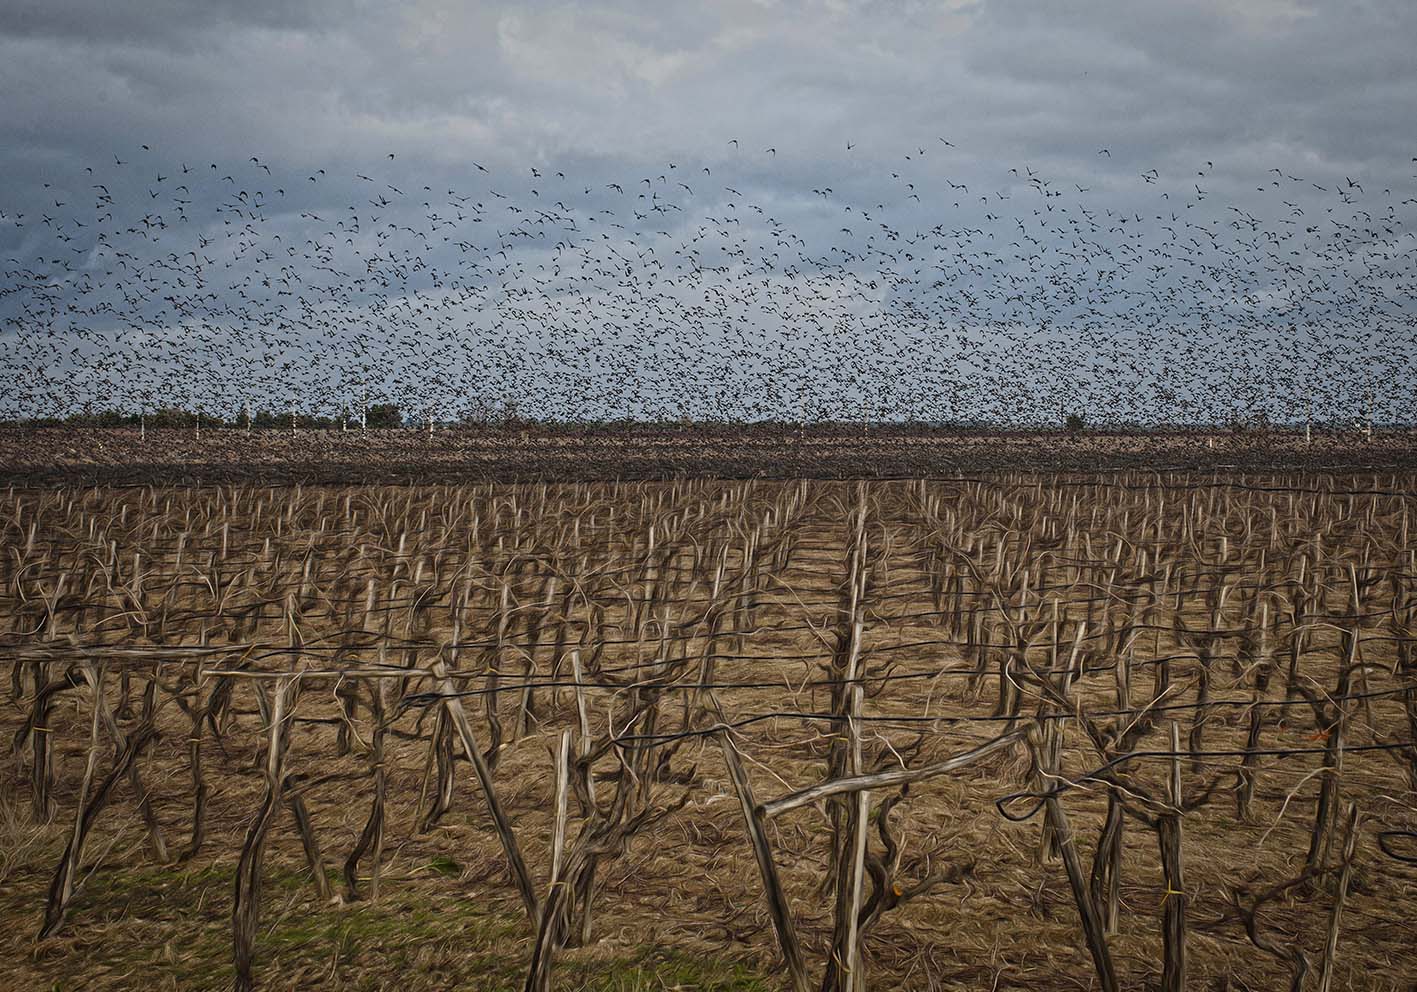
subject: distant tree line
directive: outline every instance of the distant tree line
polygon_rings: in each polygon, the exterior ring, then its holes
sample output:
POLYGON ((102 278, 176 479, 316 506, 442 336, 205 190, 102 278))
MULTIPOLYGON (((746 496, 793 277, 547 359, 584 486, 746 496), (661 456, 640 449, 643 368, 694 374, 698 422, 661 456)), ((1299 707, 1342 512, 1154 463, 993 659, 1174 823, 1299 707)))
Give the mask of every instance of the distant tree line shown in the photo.
MULTIPOLYGON (((339 416, 263 409, 224 415, 215 411, 165 407, 141 412, 113 409, 80 411, 62 416, 0 418, 0 427, 65 428, 97 428, 208 429, 227 428, 265 430, 316 429, 328 430, 359 429, 362 424, 357 410, 339 416)), ((769 419, 746 421, 695 420, 687 417, 662 419, 589 417, 580 419, 540 418, 522 413, 514 403, 497 410, 475 409, 456 417, 432 418, 437 427, 493 427, 560 432, 634 434, 688 429, 709 431, 747 427, 803 429, 808 432, 861 429, 861 421, 807 421, 769 419)), ((395 403, 377 403, 366 408, 363 425, 370 429, 425 428, 429 421, 427 415, 407 414, 395 403)), ((871 429, 988 431, 1000 428, 981 422, 938 423, 907 421, 871 424, 871 429)))
MULTIPOLYGON (((1040 423, 1004 425, 984 421, 964 420, 949 423, 915 420, 863 423, 859 421, 806 421, 767 419, 751 421, 696 420, 684 417, 658 420, 627 417, 612 418, 548 419, 524 414, 515 402, 508 401, 496 409, 479 405, 455 417, 433 417, 436 427, 496 427, 559 433, 631 435, 692 430, 709 432, 754 427, 765 429, 789 428, 810 434, 858 429, 977 434, 1048 431, 1051 425, 1040 423)), ((337 416, 259 408, 232 414, 175 407, 164 407, 141 412, 117 409, 85 410, 56 417, 0 417, 0 427, 63 428, 103 428, 202 429, 231 428, 258 430, 358 430, 362 424, 357 409, 337 416)), ((1233 414, 1217 423, 1148 423, 1092 422, 1085 412, 1064 412, 1053 428, 1075 436, 1087 432, 1184 433, 1196 430, 1227 431, 1236 435, 1263 436, 1282 430, 1304 430, 1303 422, 1282 426, 1271 421, 1263 411, 1233 414)), ((425 428, 429 422, 427 414, 406 413, 396 402, 381 402, 366 407, 362 425, 370 429, 425 428)), ((1359 420, 1350 425, 1313 422, 1313 428, 1342 429, 1382 426, 1359 420)))

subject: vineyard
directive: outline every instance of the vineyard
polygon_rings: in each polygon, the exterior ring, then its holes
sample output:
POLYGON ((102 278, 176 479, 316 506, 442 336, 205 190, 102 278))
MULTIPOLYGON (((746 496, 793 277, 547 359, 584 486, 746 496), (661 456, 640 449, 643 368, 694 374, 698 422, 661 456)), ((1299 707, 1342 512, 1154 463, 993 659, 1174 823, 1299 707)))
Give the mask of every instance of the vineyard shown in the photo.
POLYGON ((385 486, 19 487, 0 492, 0 608, 7 679, 0 700, 6 755, 0 798, 0 946, 8 988, 792 989, 1408 989, 1417 966, 1411 919, 1417 893, 1417 477, 1390 472, 991 474, 920 481, 723 481, 385 486))

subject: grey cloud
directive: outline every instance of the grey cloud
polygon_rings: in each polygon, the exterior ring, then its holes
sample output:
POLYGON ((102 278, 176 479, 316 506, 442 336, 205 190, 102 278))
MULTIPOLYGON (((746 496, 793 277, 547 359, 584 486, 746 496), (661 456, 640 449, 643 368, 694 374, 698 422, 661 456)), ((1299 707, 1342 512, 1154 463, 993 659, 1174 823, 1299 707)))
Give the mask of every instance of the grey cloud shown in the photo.
MULTIPOLYGON (((1417 5, 1401 0, 1348 5, 1287 0, 1100 0, 1084 3, 1001 0, 940 2, 519 3, 416 2, 396 4, 249 2, 42 3, 24 0, 0 11, 0 179, 0 209, 38 216, 56 199, 42 184, 81 189, 84 166, 111 166, 115 154, 142 169, 114 180, 139 198, 155 173, 181 163, 222 174, 256 155, 282 177, 288 195, 272 210, 298 239, 302 210, 328 214, 369 199, 355 172, 411 190, 465 188, 481 180, 470 162, 481 162, 523 197, 528 167, 563 169, 606 199, 604 184, 660 175, 671 160, 716 176, 699 184, 693 211, 666 221, 676 236, 720 210, 729 181, 823 249, 841 225, 840 203, 891 204, 892 222, 908 221, 892 171, 908 172, 930 205, 977 223, 988 207, 966 197, 957 215, 946 181, 1013 195, 1008 209, 1023 210, 1028 184, 1008 171, 1032 166, 1064 187, 1089 187, 1099 208, 1140 215, 1155 232, 1155 193, 1138 175, 1154 167, 1179 192, 1203 182, 1214 198, 1251 207, 1267 170, 1276 164, 1330 188, 1349 176, 1375 189, 1411 190, 1417 128, 1417 5), (827 186, 837 192, 831 205, 808 191, 827 186), (303 177, 323 166, 332 174, 314 185, 303 177)), ((0 223, 0 256, 33 249, 37 232, 0 223)))

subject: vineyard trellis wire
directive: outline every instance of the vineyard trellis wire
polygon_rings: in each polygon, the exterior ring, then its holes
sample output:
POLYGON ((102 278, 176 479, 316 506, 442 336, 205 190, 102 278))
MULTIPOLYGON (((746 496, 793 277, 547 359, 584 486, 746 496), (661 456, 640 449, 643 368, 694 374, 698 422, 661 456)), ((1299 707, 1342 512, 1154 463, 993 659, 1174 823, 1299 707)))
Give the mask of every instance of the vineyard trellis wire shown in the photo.
POLYGON ((1331 983, 1339 953, 1391 954, 1376 934, 1339 942, 1344 914, 1401 905, 1402 878, 1370 878, 1348 899, 1363 831, 1377 833, 1379 854, 1412 829, 1417 770, 1411 479, 1272 478, 1234 485, 1142 472, 1103 478, 1030 476, 844 484, 723 482, 421 487, 10 490, 0 511, 13 747, 34 820, 67 826, 37 929, 47 936, 79 922, 88 844, 115 800, 135 801, 152 862, 190 862, 209 854, 211 806, 232 777, 250 781, 232 893, 232 957, 239 989, 258 982, 263 866, 287 816, 320 902, 336 897, 325 868, 334 819, 363 804, 340 874, 345 901, 377 899, 390 830, 426 833, 456 815, 482 823, 525 917, 527 989, 549 988, 561 950, 592 942, 607 871, 635 845, 679 818, 705 815, 697 796, 734 798, 741 833, 717 845, 751 863, 778 957, 793 988, 865 989, 868 971, 892 965, 873 945, 943 888, 972 885, 984 856, 940 846, 914 855, 940 814, 921 793, 947 782, 963 808, 1003 825, 1041 813, 1030 865, 1044 882, 1059 864, 1097 982, 1112 989, 1132 980, 1114 950, 1160 938, 1158 981, 1179 990, 1196 964, 1188 935, 1199 926, 1265 952, 1294 989, 1314 971, 1331 983), (1220 899, 1204 900, 1182 851, 1213 822, 1281 831, 1303 864, 1292 877, 1211 878, 1220 899), (1322 928, 1323 941, 1276 943, 1257 914, 1280 903, 1322 928), (536 809, 508 803, 506 761, 548 786, 536 809), (1123 912, 1123 886, 1158 892, 1155 925, 1123 912), (183 766, 191 788, 157 794, 152 769, 183 766), (1150 832, 1158 861, 1143 859, 1127 826, 1150 832), (1289 791, 1283 763, 1319 759, 1289 791), (460 796, 461 766, 471 766, 479 803, 460 796), (1097 823, 1090 870, 1079 849, 1097 823), (546 740, 550 762, 526 745, 546 740), (798 863, 825 865, 813 881, 798 863))

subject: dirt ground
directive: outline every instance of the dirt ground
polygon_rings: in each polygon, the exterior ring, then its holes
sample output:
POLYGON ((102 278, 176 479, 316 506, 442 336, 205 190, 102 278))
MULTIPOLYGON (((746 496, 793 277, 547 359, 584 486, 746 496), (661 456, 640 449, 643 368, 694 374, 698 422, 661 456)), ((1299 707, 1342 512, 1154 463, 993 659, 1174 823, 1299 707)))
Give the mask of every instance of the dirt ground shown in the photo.
MULTIPOLYGON (((202 850, 181 862, 192 815, 190 720, 175 699, 241 661, 253 673, 428 662, 456 636, 449 613, 456 589, 472 585, 466 623, 481 635, 497 625, 497 576, 514 575, 509 643, 530 643, 531 671, 549 676, 556 658, 550 631, 565 611, 533 609, 546 574, 574 575, 589 590, 596 563, 631 562, 606 591, 599 670, 620 673, 675 652, 702 653, 712 571, 695 547, 740 549, 751 524, 772 556, 713 676, 759 802, 821 781, 835 725, 809 717, 831 708, 824 672, 837 634, 856 488, 850 484, 697 481, 675 484, 379 488, 13 489, 4 498, 0 612, 7 668, 102 661, 112 706, 126 665, 134 710, 152 681, 162 736, 137 763, 173 857, 160 864, 126 779, 96 822, 63 929, 37 940, 49 885, 71 833, 95 720, 87 689, 62 693, 48 722, 56 786, 53 820, 34 822, 27 746, 14 749, 0 781, 0 989, 226 989, 232 984, 232 899, 238 853, 266 785, 259 677, 234 679, 228 725, 199 744, 210 791, 202 850), (640 563, 656 540, 679 548, 668 562, 680 625, 649 636, 632 604, 651 580, 640 563), (366 621, 358 604, 371 577, 384 585, 387 652, 315 653, 366 621), (89 599, 46 621, 43 599, 63 571, 89 599), (293 624, 310 652, 296 662, 250 646, 289 644, 293 624), (519 554, 534 566, 509 574, 491 564, 519 554), (158 667, 124 653, 141 647, 165 659, 158 667), (418 622, 411 604, 425 594, 434 607, 418 622)), ((1099 631, 1123 615, 1090 603, 1105 551, 1121 538, 1152 557, 1123 561, 1107 588, 1135 592, 1164 557, 1198 576, 1180 611, 1192 626, 1203 622, 1207 584, 1227 575, 1237 589, 1222 626, 1244 630, 1246 585, 1278 594, 1321 528, 1324 566, 1340 577, 1356 562, 1375 575, 1359 626, 1369 695, 1353 705, 1338 795, 1362 813, 1333 973, 1335 989, 1409 990, 1417 986, 1417 867, 1382 854, 1378 834, 1417 830, 1409 723, 1395 647, 1409 633, 1387 582, 1400 565, 1410 589, 1412 474, 1304 477, 1238 488, 1180 476, 1151 491, 1141 475, 1117 478, 996 476, 983 483, 874 483, 867 491, 871 567, 861 643, 867 764, 887 768, 937 762, 1000 734, 999 677, 967 678, 979 659, 931 584, 932 513, 974 535, 956 549, 982 571, 1016 561, 1051 583, 1035 592, 1099 631), (1181 535, 1186 513, 1205 530, 1181 535)), ((350 900, 340 870, 369 816, 371 714, 357 710, 350 749, 340 755, 339 676, 304 677, 286 772, 311 779, 347 774, 303 792, 336 897, 320 900, 292 816, 282 810, 267 845, 255 968, 260 989, 521 989, 534 936, 469 762, 456 762, 452 808, 427 831, 416 826, 429 801, 431 707, 410 706, 391 726, 384 757, 388 802, 376 898, 367 858, 357 871, 363 899, 350 900)), ((912 787, 891 814, 902 890, 947 868, 957 877, 885 914, 865 941, 869 988, 1035 990, 1098 987, 1062 861, 1040 852, 1041 816, 1011 823, 995 802, 1033 781, 1021 746, 912 787)), ((688 735, 652 792, 664 815, 604 863, 590 942, 557 957, 554 988, 774 990, 788 987, 741 812, 716 735, 688 735)), ((1252 945, 1230 902, 1302 872, 1326 743, 1307 704, 1286 698, 1281 679, 1260 693, 1232 638, 1216 661, 1202 758, 1185 762, 1185 793, 1216 792, 1183 817, 1189 989, 1287 988, 1287 965, 1252 945), (1267 701, 1258 763, 1253 804, 1242 819, 1230 790, 1257 701, 1267 701)), ((526 733, 515 735, 517 692, 499 694, 506 736, 494 784, 538 887, 550 874, 556 740, 579 716, 565 681, 542 688, 526 733)), ((769 838, 816 983, 832 938, 828 809, 816 802, 769 820, 769 838)), ((1157 988, 1161 973, 1161 915, 1168 899, 1155 832, 1129 817, 1123 836, 1120 921, 1109 942, 1123 989, 1157 988)), ((1337 890, 1331 873, 1295 886, 1257 914, 1263 935, 1305 954, 1314 988, 1337 890)), ((1157 659, 1176 658, 1174 709, 1136 747, 1164 751, 1170 718, 1192 728, 1195 660, 1166 620, 1139 636, 1126 654, 1136 706, 1150 699, 1157 659)), ((1301 672, 1314 686, 1333 686, 1351 605, 1338 591, 1317 609, 1301 672)), ((1090 640, 1073 693, 1080 712, 1117 713, 1116 655, 1090 640)), ((1084 866, 1090 865, 1108 794, 1095 780, 1061 793, 1084 866)), ((590 695, 587 719, 597 739, 615 733, 626 690, 608 675, 590 695)), ((1071 720, 1062 741, 1062 779, 1078 779, 1100 759, 1071 720)), ((0 731, 8 744, 24 726, 33 687, 0 693, 0 731)), ((689 685, 664 697, 662 726, 701 728, 689 685)), ((1133 761, 1136 784, 1163 789, 1170 759, 1133 761)), ((611 756, 596 763, 598 789, 611 790, 620 771, 611 756)), ((33 470, 7 434, 4 463, 33 470)), ((487 730, 481 697, 468 697, 478 735, 487 730)), ((747 556, 734 549, 726 569, 747 571, 747 556)), ((110 449, 65 457, 122 460, 110 449)), ((114 764, 105 740, 96 774, 114 764)), ((1046 637, 1028 657, 1050 656, 1046 637)))
POLYGON ((1353 431, 1318 431, 1307 443, 1302 432, 1241 433, 1187 429, 1164 432, 993 432, 889 426, 858 427, 816 426, 804 430, 772 425, 714 426, 685 427, 618 426, 599 429, 489 427, 425 430, 271 431, 162 429, 145 433, 125 428, 0 428, 0 484, 316 484, 478 482, 701 478, 912 478, 1007 470, 1106 471, 1137 469, 1212 471, 1344 471, 1417 466, 1417 430, 1382 430, 1369 437, 1353 431))

